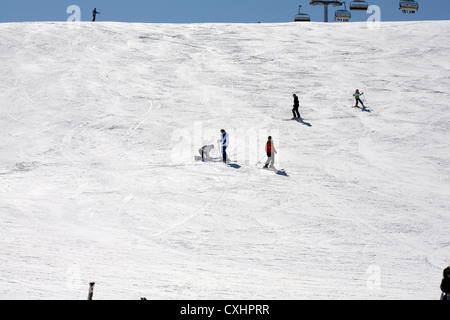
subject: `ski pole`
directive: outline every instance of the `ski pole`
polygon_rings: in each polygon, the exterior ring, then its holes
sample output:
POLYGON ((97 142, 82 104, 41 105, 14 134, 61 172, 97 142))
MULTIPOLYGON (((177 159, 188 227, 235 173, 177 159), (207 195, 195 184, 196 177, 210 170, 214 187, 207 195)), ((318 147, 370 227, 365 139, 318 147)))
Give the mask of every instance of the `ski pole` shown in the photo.
POLYGON ((368 104, 368 103, 366 98, 364 96, 364 103, 367 108, 368 104))
POLYGON ((265 155, 254 165, 256 166, 260 164, 263 159, 264 159, 265 155))
POLYGON ((365 93, 363 96, 364 100, 364 103, 367 104, 368 104, 365 93))

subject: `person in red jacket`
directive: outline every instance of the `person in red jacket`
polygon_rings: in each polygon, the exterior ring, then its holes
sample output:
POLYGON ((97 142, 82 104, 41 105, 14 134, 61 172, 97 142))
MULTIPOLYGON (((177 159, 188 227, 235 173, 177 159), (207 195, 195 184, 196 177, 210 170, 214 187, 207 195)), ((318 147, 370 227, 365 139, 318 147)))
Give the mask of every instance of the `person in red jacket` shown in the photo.
POLYGON ((268 158, 263 168, 274 168, 275 156, 275 155, 277 152, 274 146, 274 144, 271 136, 269 136, 266 145, 266 151, 268 158))

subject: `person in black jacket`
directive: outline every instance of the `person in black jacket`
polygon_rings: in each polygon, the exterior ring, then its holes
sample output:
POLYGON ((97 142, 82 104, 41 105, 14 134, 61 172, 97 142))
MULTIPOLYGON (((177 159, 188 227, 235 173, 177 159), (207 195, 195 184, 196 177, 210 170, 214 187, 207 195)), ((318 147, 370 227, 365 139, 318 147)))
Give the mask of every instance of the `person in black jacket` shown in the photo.
POLYGON ((443 275, 443 279, 440 287, 442 292, 441 299, 441 300, 445 300, 450 301, 450 266, 445 269, 444 270, 443 275))
POLYGON ((300 119, 301 117, 299 113, 299 102, 298 98, 296 94, 293 94, 294 99, 293 114, 293 120, 296 119, 300 119))
POLYGON ((96 8, 93 10, 93 18, 92 22, 96 21, 96 15, 101 13, 99 12, 98 12, 96 8))

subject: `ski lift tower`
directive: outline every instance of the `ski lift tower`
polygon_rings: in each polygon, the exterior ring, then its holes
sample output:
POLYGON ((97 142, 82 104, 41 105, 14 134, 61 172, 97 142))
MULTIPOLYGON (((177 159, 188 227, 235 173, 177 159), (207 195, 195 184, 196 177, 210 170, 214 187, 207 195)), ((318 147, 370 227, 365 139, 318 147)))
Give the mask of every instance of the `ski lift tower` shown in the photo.
POLYGON ((330 6, 330 5, 335 7, 338 6, 342 6, 343 4, 343 2, 341 1, 327 0, 312 0, 309 4, 315 6, 319 5, 323 5, 324 7, 324 22, 328 22, 328 6, 330 6))

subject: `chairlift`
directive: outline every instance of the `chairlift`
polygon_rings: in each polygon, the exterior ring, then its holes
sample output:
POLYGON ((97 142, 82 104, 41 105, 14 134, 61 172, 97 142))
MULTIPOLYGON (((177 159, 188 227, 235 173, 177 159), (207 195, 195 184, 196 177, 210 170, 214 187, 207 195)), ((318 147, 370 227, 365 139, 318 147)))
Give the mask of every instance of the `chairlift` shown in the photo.
POLYGON ((350 10, 355 11, 367 11, 368 9, 368 4, 366 1, 360 0, 354 0, 350 5, 350 10))
POLYGON ((341 9, 336 11, 335 14, 335 21, 342 22, 348 22, 351 18, 351 12, 347 10, 346 6, 346 2, 343 2, 345 9, 341 9))
POLYGON ((295 17, 295 22, 307 22, 311 21, 310 19, 310 15, 301 12, 301 5, 299 5, 299 10, 298 14, 295 17))
POLYGON ((417 11, 419 10, 419 5, 417 1, 411 0, 401 0, 399 3, 400 10, 402 10, 402 13, 407 14, 413 14, 417 11))

